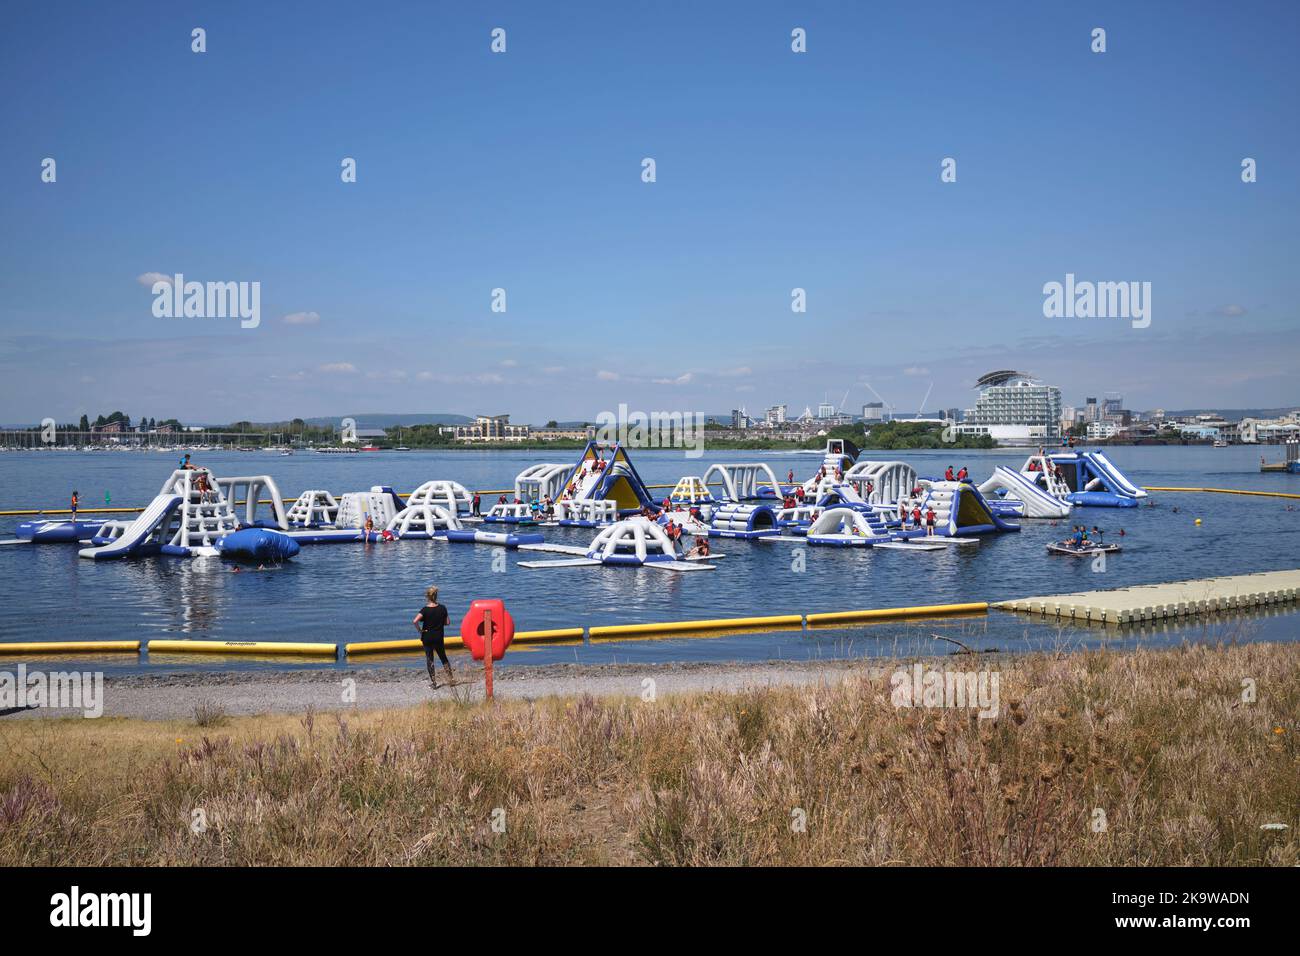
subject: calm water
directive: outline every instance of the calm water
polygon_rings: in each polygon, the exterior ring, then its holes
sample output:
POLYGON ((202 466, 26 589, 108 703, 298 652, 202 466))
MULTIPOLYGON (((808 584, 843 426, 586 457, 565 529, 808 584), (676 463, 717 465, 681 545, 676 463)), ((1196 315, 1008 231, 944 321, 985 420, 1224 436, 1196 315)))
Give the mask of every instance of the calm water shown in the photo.
MULTIPOLYGON (((913 554, 865 549, 806 549, 806 572, 792 572, 792 546, 721 540, 713 543, 726 556, 713 572, 678 574, 621 568, 520 569, 517 560, 540 555, 508 551, 505 573, 492 572, 497 548, 422 541, 306 546, 295 560, 274 571, 233 575, 221 560, 161 558, 113 562, 82 561, 72 546, 1 546, 0 640, 196 639, 313 641, 380 640, 415 636, 410 623, 428 583, 438 583, 455 623, 473 597, 503 597, 521 629, 985 600, 1296 567, 1299 559, 1300 501, 1221 495, 1154 493, 1151 508, 1075 510, 1075 519, 1103 527, 1110 541, 1124 528, 1124 550, 1098 575, 1086 560, 1047 556, 1043 546, 1065 532, 1051 522, 1023 521, 1021 534, 984 536, 980 545, 913 554)), ((195 458, 222 476, 270 473, 288 500, 304 489, 326 487, 337 494, 386 483, 405 493, 427 479, 454 479, 471 488, 506 488, 523 467, 540 460, 563 460, 577 453, 443 451, 282 457, 268 453, 205 453, 195 458)), ((806 658, 936 649, 934 624, 850 630, 550 647, 520 653, 518 662, 806 658)), ((102 503, 107 491, 114 506, 144 505, 156 494, 178 457, 169 453, 0 453, 0 510, 63 506, 75 486, 86 508, 102 503)), ((1277 458, 1277 448, 1125 448, 1107 454, 1139 485, 1203 486, 1300 492, 1300 477, 1258 472, 1259 455, 1277 458)), ((782 479, 790 467, 801 480, 817 467, 821 453, 711 452, 690 461, 681 452, 635 452, 634 463, 648 484, 702 473, 712 461, 767 461, 782 479)), ((1105 631, 1047 630, 1006 614, 983 621, 940 625, 966 643, 1005 649, 1050 644, 1088 644, 1107 639, 1105 631)), ((1294 639, 1296 616, 1265 614, 1226 624, 1123 633, 1123 641, 1218 638, 1294 639)), ((979 481, 998 464, 1020 465, 1024 451, 911 452, 900 455, 925 476, 964 462, 979 481)), ((549 541, 586 545, 594 531, 544 528, 549 541)), ((0 537, 11 537, 17 519, 0 519, 0 537)), ((271 666, 221 659, 210 666, 271 666)))

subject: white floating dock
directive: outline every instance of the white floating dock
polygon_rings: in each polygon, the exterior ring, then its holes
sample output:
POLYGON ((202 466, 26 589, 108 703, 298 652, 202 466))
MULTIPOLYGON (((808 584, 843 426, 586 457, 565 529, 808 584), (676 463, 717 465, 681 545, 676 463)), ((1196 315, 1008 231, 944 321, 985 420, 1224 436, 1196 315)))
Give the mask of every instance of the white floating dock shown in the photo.
POLYGON ((997 603, 991 606, 1000 609, 1096 623, 1121 624, 1176 618, 1295 602, 1300 596, 1300 569, 1241 575, 1022 599, 997 603))

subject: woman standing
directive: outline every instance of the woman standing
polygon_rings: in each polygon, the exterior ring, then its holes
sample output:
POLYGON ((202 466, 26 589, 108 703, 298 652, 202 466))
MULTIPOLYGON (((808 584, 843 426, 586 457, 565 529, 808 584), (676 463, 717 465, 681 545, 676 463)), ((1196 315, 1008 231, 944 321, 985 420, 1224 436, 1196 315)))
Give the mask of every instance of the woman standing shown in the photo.
POLYGON ((454 677, 444 647, 444 630, 449 618, 446 607, 438 603, 438 586, 430 586, 426 592, 427 603, 415 616, 413 623, 420 632, 429 677, 433 690, 438 688, 434 658, 435 653, 441 662, 446 675, 446 681, 449 686, 455 685, 454 677))

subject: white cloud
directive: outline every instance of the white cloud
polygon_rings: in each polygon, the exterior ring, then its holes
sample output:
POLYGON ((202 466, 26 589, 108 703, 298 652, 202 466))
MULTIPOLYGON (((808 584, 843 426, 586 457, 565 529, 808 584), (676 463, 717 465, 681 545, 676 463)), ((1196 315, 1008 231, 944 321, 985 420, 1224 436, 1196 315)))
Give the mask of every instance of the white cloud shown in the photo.
POLYGON ((724 376, 731 377, 747 376, 752 374, 752 369, 748 366, 742 366, 722 371, 720 374, 724 376))
POLYGON ((330 363, 320 365, 318 371, 326 373, 356 373, 356 368, 352 363, 344 362, 330 363))
POLYGON ((903 369, 903 374, 909 376, 926 376, 931 374, 929 368, 912 366, 903 369))
POLYGON ((284 316, 282 321, 287 324, 296 325, 302 325, 317 324, 320 320, 320 315, 314 311, 302 311, 288 314, 284 316))
POLYGON ((166 275, 156 272, 147 272, 137 276, 137 280, 142 286, 151 287, 158 282, 163 282, 171 286, 173 280, 172 276, 166 275))
POLYGON ((502 367, 511 368, 518 366, 518 361, 514 359, 503 359, 500 364, 502 367))
POLYGON ((681 375, 676 378, 658 378, 652 379, 653 384, 668 385, 685 385, 690 383, 694 378, 693 373, 688 372, 681 375))
POLYGON ((1244 316, 1247 311, 1244 307, 1238 304, 1230 304, 1224 306, 1217 310, 1217 314, 1222 317, 1229 318, 1244 316))
POLYGON ((597 372, 596 376, 598 380, 611 382, 619 380, 619 375, 614 372, 605 370, 601 370, 597 372))

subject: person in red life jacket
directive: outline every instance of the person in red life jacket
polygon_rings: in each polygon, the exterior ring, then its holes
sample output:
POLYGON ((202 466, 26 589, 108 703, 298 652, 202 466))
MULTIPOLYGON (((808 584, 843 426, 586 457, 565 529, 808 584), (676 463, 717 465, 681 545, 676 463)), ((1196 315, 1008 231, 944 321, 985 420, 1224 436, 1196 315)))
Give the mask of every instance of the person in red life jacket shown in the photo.
POLYGON ((935 533, 935 528, 936 516, 932 508, 927 508, 925 515, 927 532, 927 536, 933 536, 935 533))
POLYGON ((697 535, 694 539, 692 548, 687 552, 686 557, 708 557, 710 553, 709 538, 704 535, 697 535))
POLYGON ((955 481, 953 466, 949 465, 946 470, 944 476, 946 481, 955 481))
POLYGON ((481 498, 480 494, 476 492, 473 496, 472 501, 472 514, 478 517, 481 513, 481 498))
POLYGON ((71 497, 71 507, 72 521, 75 525, 77 518, 77 513, 79 505, 79 494, 77 490, 73 490, 71 497))
POLYGON ((1038 464, 1037 460, 1031 460, 1028 465, 1027 471, 1032 472, 1038 471, 1038 464))
POLYGON ((671 502, 670 498, 664 498, 662 504, 662 509, 666 512, 671 509, 671 502))
POLYGON ((921 526, 922 518, 922 513, 919 506, 913 508, 912 515, 912 521, 913 525, 919 528, 921 526))
POLYGON ((956 480, 960 482, 965 482, 968 478, 968 470, 964 465, 957 473, 956 480))
POLYGON ((798 501, 801 503, 805 500, 805 492, 802 486, 799 486, 796 490, 795 495, 798 501))
POLYGON ((794 474, 792 469, 789 469, 787 476, 787 483, 792 484, 794 480, 794 474))
POLYGON ((503 505, 507 503, 507 498, 505 494, 500 495, 497 503, 500 505, 503 505))

